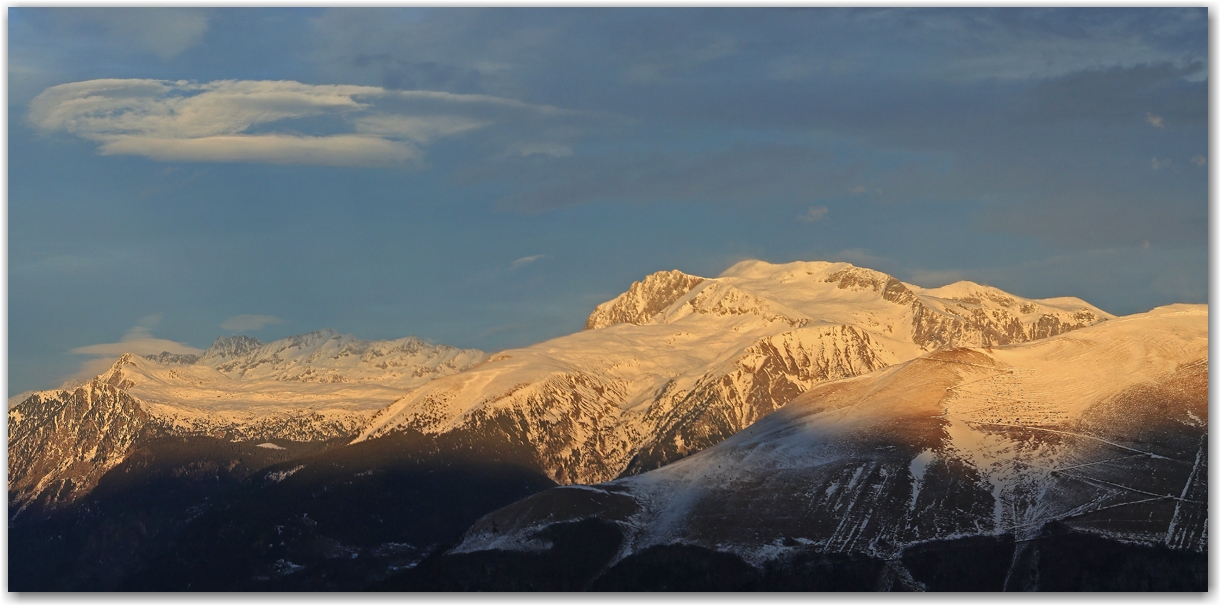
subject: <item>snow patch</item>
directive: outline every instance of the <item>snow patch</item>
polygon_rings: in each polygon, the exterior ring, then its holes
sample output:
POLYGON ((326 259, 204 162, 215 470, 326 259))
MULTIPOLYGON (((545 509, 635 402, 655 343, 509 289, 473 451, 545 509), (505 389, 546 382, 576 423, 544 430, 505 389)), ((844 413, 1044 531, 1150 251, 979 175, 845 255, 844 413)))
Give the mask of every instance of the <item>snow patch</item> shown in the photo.
POLYGON ((278 483, 291 476, 306 467, 303 465, 299 465, 288 470, 272 472, 266 475, 266 480, 274 483, 278 483))
POLYGON ((912 478, 912 495, 908 506, 908 510, 914 510, 923 481, 928 468, 936 459, 936 453, 929 449, 926 449, 912 459, 909 468, 912 478))

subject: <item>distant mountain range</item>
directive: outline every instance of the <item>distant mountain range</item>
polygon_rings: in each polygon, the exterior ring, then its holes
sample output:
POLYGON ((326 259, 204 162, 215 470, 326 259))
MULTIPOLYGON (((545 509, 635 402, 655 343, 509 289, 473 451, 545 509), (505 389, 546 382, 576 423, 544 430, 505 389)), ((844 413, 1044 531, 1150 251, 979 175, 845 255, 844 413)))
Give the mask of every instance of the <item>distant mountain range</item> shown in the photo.
POLYGON ((33 393, 9 409, 9 487, 10 519, 34 502, 47 509, 75 501, 94 487, 98 479, 121 461, 141 439, 167 434, 208 435, 232 441, 283 439, 301 442, 353 437, 377 411, 407 391, 441 375, 452 374, 480 363, 487 358, 484 352, 429 344, 413 337, 390 341, 365 341, 327 329, 266 343, 246 336, 220 337, 200 356, 164 353, 154 356, 123 355, 108 371, 78 387, 33 393))
POLYGON ((1097 537, 1110 548, 1162 546, 1171 557, 1206 554, 1207 307, 1179 305, 1119 319, 1077 298, 1027 299, 969 281, 925 289, 848 263, 744 261, 712 279, 671 271, 651 274, 591 313, 582 332, 494 355, 407 339, 369 343, 327 329, 267 343, 245 336, 221 337, 202 355, 122 356, 111 369, 83 385, 30 394, 9 408, 10 553, 61 535, 27 573, 31 589, 311 589, 716 588, 765 588, 944 589, 958 562, 935 574, 904 558, 916 551, 974 553, 1005 571, 983 589, 1044 589, 1057 586, 1038 566, 1058 556, 1062 535, 1097 537), (89 549, 113 542, 131 550, 127 559, 98 564, 89 549), (201 579, 197 568, 221 553, 228 579, 201 579), (555 581, 509 572, 522 566, 558 573, 555 581), (831 574, 848 584, 792 583, 831 574), (669 584, 648 584, 655 570, 671 571, 669 584), (299 527, 299 541, 274 539, 287 527, 299 527), (573 538, 593 549, 566 554, 573 538))

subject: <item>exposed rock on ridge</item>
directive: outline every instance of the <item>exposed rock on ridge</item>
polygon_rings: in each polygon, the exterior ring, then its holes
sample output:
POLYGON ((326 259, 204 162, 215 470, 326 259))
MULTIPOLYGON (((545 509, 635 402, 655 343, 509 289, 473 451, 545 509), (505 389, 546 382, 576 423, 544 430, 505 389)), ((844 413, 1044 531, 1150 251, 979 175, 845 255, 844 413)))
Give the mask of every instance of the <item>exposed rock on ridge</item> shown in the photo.
POLYGON ((10 408, 8 414, 8 464, 10 519, 34 504, 47 509, 71 502, 92 489, 104 474, 124 459, 130 446, 138 439, 150 421, 150 415, 118 384, 112 384, 100 377, 74 389, 39 393, 10 408))
POLYGON ((676 270, 658 272, 647 276, 644 280, 632 283, 628 290, 614 299, 598 306, 586 321, 585 330, 597 329, 620 323, 644 324, 703 281, 703 278, 689 275, 676 270))

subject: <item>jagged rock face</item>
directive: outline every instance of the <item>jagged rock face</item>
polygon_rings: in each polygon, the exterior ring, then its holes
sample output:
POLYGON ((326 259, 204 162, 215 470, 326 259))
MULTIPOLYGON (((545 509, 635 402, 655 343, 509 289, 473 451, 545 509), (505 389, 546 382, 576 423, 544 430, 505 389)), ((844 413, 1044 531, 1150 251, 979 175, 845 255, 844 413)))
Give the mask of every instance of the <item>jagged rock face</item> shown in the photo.
POLYGON ((39 393, 10 408, 8 414, 8 460, 10 517, 14 517, 32 505, 38 508, 48 509, 70 503, 93 488, 104 474, 123 460, 131 446, 151 422, 151 418, 121 386, 108 383, 99 378, 75 389, 39 393))
POLYGON ((244 357, 255 351, 264 344, 259 339, 243 335, 236 335, 227 337, 218 337, 210 347, 203 354, 201 360, 204 364, 215 367, 231 360, 244 357))
POLYGON ((1086 306, 1068 311, 1048 308, 1035 301, 1020 299, 996 289, 967 282, 962 282, 926 292, 941 294, 936 290, 949 290, 940 297, 940 304, 930 304, 897 279, 879 272, 852 267, 830 273, 825 279, 840 289, 877 292, 884 301, 910 307, 912 340, 925 350, 963 346, 994 346, 1025 342, 1049 337, 1091 325, 1105 319, 1106 315, 1086 306))
POLYGON ((200 355, 188 354, 176 354, 165 351, 156 355, 146 355, 145 358, 163 365, 187 365, 197 363, 200 359, 200 355))
POLYGON ((655 273, 638 282, 633 282, 628 291, 608 302, 599 305, 586 321, 585 329, 597 329, 621 323, 644 324, 703 281, 703 278, 685 274, 676 270, 655 273))
MULTIPOLYGON (((1026 569, 1049 528, 1060 527, 1128 544, 1204 554, 1207 548, 1207 307, 1202 305, 1176 305, 1082 329, 1068 336, 1004 347, 942 350, 866 375, 816 386, 772 414, 715 446, 653 471, 595 486, 549 490, 483 518, 451 553, 547 550, 536 538, 559 524, 594 519, 616 525, 625 537, 609 564, 663 546, 682 544, 732 554, 759 569, 799 556, 866 557, 894 562, 894 572, 905 575, 921 545, 971 538, 1000 537, 1015 543, 998 569, 1026 569)), ((1036 578, 1000 575, 995 589, 1038 585, 1036 578)))
POLYGON ((390 433, 400 427, 439 434, 466 426, 514 427, 507 433, 536 448, 539 467, 557 482, 597 482, 658 467, 708 447, 746 427, 818 384, 867 373, 938 348, 964 345, 990 346, 1036 339, 1105 320, 1111 316, 1079 300, 1032 301, 974 284, 956 284, 938 289, 911 287, 884 273, 840 263, 795 263, 780 266, 749 260, 710 280, 670 270, 649 276, 591 313, 584 332, 495 356, 487 364, 421 388, 375 416, 359 439, 390 433))
POLYGON ((655 406, 648 412, 656 417, 649 424, 657 427, 651 440, 639 450, 626 469, 625 474, 635 474, 654 469, 716 444, 752 424, 817 384, 867 373, 885 366, 866 332, 846 325, 815 332, 816 346, 810 346, 800 332, 789 332, 765 339, 752 346, 737 360, 735 369, 727 374, 707 377, 699 382, 692 391, 663 413, 667 406, 655 406))

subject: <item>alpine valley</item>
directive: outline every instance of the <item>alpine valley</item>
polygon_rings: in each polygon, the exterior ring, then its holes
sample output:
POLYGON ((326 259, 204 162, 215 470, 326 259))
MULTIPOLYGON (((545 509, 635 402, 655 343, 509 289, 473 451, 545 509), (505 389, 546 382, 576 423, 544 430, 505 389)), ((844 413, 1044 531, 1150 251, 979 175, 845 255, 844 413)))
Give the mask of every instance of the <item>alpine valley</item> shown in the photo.
POLYGON ((1207 305, 1175 305, 1117 318, 1077 298, 1028 299, 968 281, 927 289, 848 263, 743 261, 713 279, 668 270, 650 275, 592 311, 582 332, 495 354, 430 344, 416 338, 368 342, 327 329, 267 343, 245 336, 221 337, 202 355, 121 356, 109 370, 87 382, 9 400, 9 589, 13 590, 1207 590, 1207 305))

